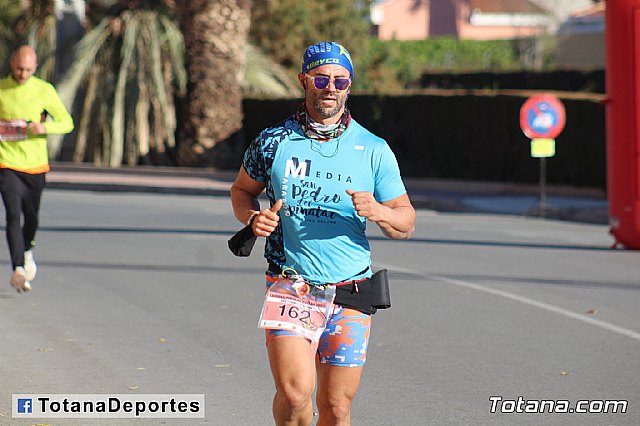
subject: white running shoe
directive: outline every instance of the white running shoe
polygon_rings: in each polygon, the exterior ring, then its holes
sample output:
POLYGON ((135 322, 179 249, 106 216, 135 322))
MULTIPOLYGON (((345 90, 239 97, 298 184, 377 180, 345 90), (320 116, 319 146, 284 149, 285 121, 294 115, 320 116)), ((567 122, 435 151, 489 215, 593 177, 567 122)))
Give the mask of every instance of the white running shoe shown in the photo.
POLYGON ((13 274, 12 274, 10 282, 12 287, 16 289, 18 293, 30 291, 31 290, 31 286, 29 282, 26 277, 26 273, 24 267, 16 267, 13 274))
POLYGON ((31 282, 35 278, 37 271, 37 267, 33 257, 33 250, 29 250, 24 252, 24 269, 26 273, 26 280, 31 282))

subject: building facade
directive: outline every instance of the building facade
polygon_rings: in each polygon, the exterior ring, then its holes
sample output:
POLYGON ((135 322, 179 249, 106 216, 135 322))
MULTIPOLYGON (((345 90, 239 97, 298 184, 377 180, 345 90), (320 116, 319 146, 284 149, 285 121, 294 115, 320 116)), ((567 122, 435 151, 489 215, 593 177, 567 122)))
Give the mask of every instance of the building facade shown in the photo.
POLYGON ((450 36, 462 39, 489 40, 522 38, 531 37, 545 33, 552 20, 546 10, 529 0, 380 0, 373 5, 371 16, 375 34, 381 39, 416 40, 439 36, 450 36))

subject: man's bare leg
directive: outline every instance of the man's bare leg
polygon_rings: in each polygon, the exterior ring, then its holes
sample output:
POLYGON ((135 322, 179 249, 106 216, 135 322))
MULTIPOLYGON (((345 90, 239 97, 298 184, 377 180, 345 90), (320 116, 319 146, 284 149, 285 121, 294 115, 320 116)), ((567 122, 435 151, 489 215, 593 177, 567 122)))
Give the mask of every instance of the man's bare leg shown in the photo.
POLYGON ((351 367, 335 366, 328 364, 322 364, 317 362, 318 384, 318 388, 316 397, 319 413, 319 420, 316 426, 350 426, 350 412, 351 404, 357 392, 364 367, 351 367))
POLYGON ((312 395, 315 388, 315 347, 303 337, 283 336, 275 338, 268 343, 267 347, 271 370, 273 375, 276 388, 276 394, 273 401, 273 415, 277 426, 287 425, 306 426, 311 425, 313 418, 313 412, 312 395))

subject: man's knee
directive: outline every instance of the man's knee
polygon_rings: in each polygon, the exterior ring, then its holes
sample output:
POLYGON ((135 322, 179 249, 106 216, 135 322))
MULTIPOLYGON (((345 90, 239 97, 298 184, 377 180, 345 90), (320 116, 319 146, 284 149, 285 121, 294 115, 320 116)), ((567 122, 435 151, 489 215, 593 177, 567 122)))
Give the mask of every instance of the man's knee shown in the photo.
POLYGON ((350 413, 351 404, 352 400, 346 397, 341 398, 337 398, 333 397, 326 401, 318 401, 318 408, 321 418, 326 419, 342 420, 347 418, 350 413))
POLYGON ((279 398, 281 402, 293 410, 297 410, 305 408, 310 403, 313 391, 313 387, 307 386, 300 384, 291 383, 289 384, 280 384, 277 388, 276 398, 279 398))

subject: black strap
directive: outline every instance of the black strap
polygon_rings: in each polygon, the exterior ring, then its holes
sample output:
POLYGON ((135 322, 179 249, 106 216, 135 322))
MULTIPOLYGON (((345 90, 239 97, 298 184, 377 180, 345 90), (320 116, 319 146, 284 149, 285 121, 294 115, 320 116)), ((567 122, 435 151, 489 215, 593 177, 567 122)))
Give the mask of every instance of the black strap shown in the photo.
MULTIPOLYGON (((270 261, 268 264, 268 271, 274 274, 278 275, 282 273, 282 268, 278 265, 273 262, 270 261)), ((368 265, 367 267, 355 275, 360 275, 366 273, 370 268, 368 265)), ((344 281, 340 281, 340 283, 349 283, 356 280, 346 280, 344 281)))
POLYGON ((282 269, 276 264, 270 261, 268 264, 268 271, 276 275, 280 275, 282 271, 282 269))

